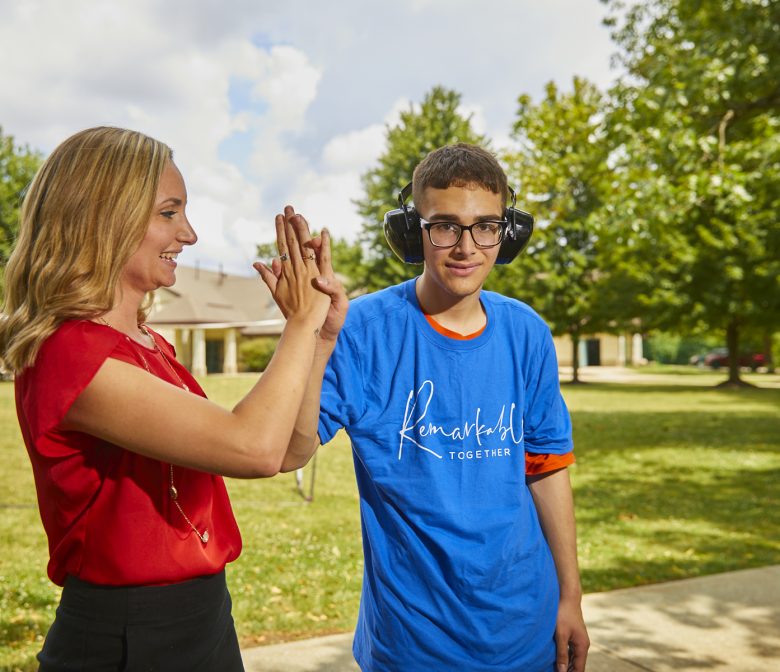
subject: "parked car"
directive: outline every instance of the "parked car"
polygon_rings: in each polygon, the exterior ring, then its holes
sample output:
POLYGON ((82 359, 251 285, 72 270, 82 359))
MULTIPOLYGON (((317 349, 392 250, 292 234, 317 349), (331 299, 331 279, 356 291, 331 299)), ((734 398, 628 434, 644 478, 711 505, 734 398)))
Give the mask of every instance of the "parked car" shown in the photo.
MULTIPOLYGON (((729 352, 727 348, 717 348, 706 354, 703 360, 704 365, 714 369, 718 369, 722 367, 728 367, 729 363, 729 352)), ((749 368, 754 371, 757 369, 766 365, 766 356, 761 353, 746 353, 739 356, 738 361, 740 367, 745 368, 749 368)))
POLYGON ((700 367, 704 366, 704 361, 706 354, 693 354, 689 359, 689 365, 694 366, 700 366, 700 367))

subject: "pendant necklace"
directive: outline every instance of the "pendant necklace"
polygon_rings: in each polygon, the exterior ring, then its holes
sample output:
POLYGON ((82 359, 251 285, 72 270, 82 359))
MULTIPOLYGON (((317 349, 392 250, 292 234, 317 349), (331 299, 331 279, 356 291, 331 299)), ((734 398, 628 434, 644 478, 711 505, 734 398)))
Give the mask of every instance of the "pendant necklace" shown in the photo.
MULTIPOLYGON (((208 529, 204 529, 203 534, 198 530, 184 511, 178 500, 178 491, 174 482, 174 467, 172 463, 169 463, 169 483, 168 494, 173 503, 189 526, 195 533, 204 545, 208 542, 210 537, 208 529)), ((139 324, 138 327, 139 331, 151 341, 153 349, 159 354, 167 367, 182 388, 187 392, 191 391, 188 385, 183 381, 181 377, 169 361, 167 357, 145 325, 139 324)), ((139 355, 147 372, 154 375, 142 351, 138 350, 139 355)), ((114 329, 103 317, 95 318, 104 325, 114 329)), ((132 342, 132 339, 126 334, 124 334, 127 339, 132 342)))

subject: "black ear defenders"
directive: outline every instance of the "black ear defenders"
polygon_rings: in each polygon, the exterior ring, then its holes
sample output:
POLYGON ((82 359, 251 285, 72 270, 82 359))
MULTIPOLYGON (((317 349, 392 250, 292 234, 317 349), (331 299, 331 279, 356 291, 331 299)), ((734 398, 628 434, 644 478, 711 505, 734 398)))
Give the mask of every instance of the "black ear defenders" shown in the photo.
MULTIPOLYGON (((389 245, 397 257, 406 263, 418 264, 423 262, 423 234, 419 215, 413 205, 407 205, 406 201, 412 190, 411 182, 400 191, 398 197, 399 207, 384 214, 384 234, 389 245)), ((527 245, 533 230, 534 218, 528 213, 515 208, 516 196, 513 190, 509 188, 512 204, 503 211, 506 226, 496 261, 497 264, 506 264, 511 262, 527 245)))

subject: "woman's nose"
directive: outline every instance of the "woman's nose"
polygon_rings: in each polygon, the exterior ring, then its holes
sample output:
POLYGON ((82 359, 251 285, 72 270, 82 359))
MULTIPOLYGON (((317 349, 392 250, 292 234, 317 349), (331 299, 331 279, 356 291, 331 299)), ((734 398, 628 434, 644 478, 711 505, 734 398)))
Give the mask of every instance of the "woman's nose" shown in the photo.
POLYGON ((178 240, 184 244, 191 245, 195 243, 198 239, 197 235, 186 216, 185 215, 184 221, 184 225, 177 236, 178 240))

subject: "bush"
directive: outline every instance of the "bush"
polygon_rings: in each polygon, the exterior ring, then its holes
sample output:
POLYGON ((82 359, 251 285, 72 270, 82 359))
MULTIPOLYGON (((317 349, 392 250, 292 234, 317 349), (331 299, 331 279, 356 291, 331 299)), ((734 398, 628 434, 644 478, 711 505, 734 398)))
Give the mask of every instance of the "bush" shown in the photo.
POLYGON ((717 338, 709 337, 688 337, 665 332, 656 332, 644 341, 644 356, 650 360, 665 364, 687 364, 693 355, 706 353, 713 348, 722 344, 717 338))
POLYGON ((239 371, 245 371, 257 372, 264 371, 270 360, 276 348, 279 339, 276 337, 258 337, 242 339, 239 346, 239 371))

